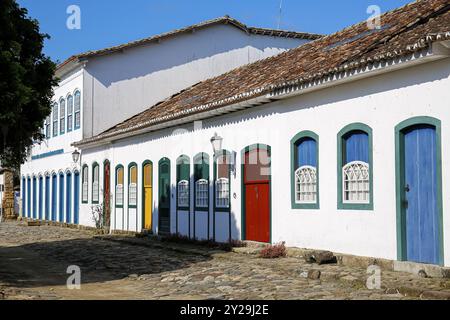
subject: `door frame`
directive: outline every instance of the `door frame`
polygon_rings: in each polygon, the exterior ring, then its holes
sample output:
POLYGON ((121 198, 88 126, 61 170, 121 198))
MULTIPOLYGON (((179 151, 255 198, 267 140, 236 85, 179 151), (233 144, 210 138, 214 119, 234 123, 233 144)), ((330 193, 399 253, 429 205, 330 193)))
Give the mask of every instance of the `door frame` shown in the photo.
MULTIPOLYGON (((111 188, 111 162, 107 159, 106 158, 103 162, 103 183, 102 202, 104 207, 106 203, 105 199, 106 185, 107 184, 108 184, 109 194, 107 195, 108 197, 108 201, 109 207, 108 205, 107 211, 104 218, 105 227, 111 228, 111 218, 112 214, 111 205, 111 200, 112 202, 111 195, 113 194, 111 188), (107 166, 109 169, 109 176, 107 180, 106 172, 107 166), (105 222, 109 222, 107 226, 105 222)), ((99 171, 99 176, 100 176, 100 172, 99 171)), ((100 186, 100 182, 99 180, 99 184, 100 186)), ((100 194, 99 197, 100 199, 100 194)), ((100 181, 100 177, 99 178, 100 181)))
POLYGON ((153 230, 153 201, 153 193, 154 195, 153 188, 153 181, 154 183, 153 174, 153 162, 150 160, 145 160, 142 164, 142 204, 141 202, 142 208, 142 224, 141 229, 143 230, 145 227, 145 169, 144 171, 145 166, 150 165, 151 167, 151 182, 152 193, 151 214, 151 226, 150 230, 153 230))
POLYGON ((435 118, 425 116, 421 116, 408 119, 402 122, 395 127, 395 158, 396 198, 397 233, 397 257, 399 261, 407 261, 406 213, 402 205, 404 198, 405 178, 404 139, 404 132, 411 127, 419 125, 427 125, 434 126, 436 131, 436 173, 437 177, 436 196, 437 211, 438 217, 439 253, 439 264, 444 266, 443 220, 442 179, 442 160, 441 127, 441 121, 435 118))
POLYGON ((159 160, 158 165, 158 235, 160 232, 161 219, 160 208, 161 184, 161 166, 165 163, 167 163, 169 168, 169 173, 168 171, 169 179, 169 209, 169 233, 170 235, 171 225, 171 208, 172 196, 172 192, 171 187, 172 189, 171 181, 172 177, 171 176, 171 162, 169 158, 165 157, 163 157, 163 158, 159 160))
POLYGON ((271 147, 268 145, 259 143, 248 146, 241 151, 241 190, 242 194, 241 199, 241 213, 242 211, 241 220, 241 237, 242 241, 246 241, 246 203, 245 180, 245 156, 247 153, 256 149, 266 150, 269 154, 270 160, 270 171, 271 173, 268 180, 269 180, 269 234, 270 232, 269 240, 272 244, 272 168, 271 147))

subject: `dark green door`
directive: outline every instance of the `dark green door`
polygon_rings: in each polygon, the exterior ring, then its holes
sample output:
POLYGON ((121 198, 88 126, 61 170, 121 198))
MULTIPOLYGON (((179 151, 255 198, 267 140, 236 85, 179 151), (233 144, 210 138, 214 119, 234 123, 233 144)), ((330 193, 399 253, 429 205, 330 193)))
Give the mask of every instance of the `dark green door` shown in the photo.
POLYGON ((171 200, 170 171, 170 160, 166 158, 162 158, 159 163, 159 234, 170 234, 170 204, 171 200))

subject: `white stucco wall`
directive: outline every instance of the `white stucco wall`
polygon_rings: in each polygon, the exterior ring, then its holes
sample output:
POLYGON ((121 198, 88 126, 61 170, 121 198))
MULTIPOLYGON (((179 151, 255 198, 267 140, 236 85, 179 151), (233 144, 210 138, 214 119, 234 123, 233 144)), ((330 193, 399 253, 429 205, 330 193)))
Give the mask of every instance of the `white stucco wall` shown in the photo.
MULTIPOLYGON (((53 137, 53 122, 51 117, 51 137, 33 146, 32 150, 27 162, 21 166, 21 190, 25 189, 28 193, 27 185, 23 186, 22 177, 31 177, 36 176, 37 180, 41 176, 56 174, 69 171, 73 172, 80 169, 77 165, 73 163, 72 156, 74 149, 71 144, 82 139, 82 127, 67 133, 67 126, 65 132, 62 136, 59 132, 59 118, 58 121, 58 136, 53 137), (55 155, 48 155, 49 153, 62 150, 62 153, 55 155), (32 160, 32 156, 44 156, 41 158, 32 160)), ((66 99, 69 94, 73 95, 76 90, 80 91, 83 98, 83 69, 78 69, 61 79, 58 86, 54 90, 54 101, 57 102, 62 98, 66 99)), ((22 209, 23 213, 27 214, 27 202, 25 198, 25 208, 22 209)), ((33 201, 31 201, 32 211, 38 210, 33 207, 33 201)), ((57 209, 59 212, 59 198, 58 196, 57 209)), ((83 108, 83 99, 82 97, 80 107, 83 108)), ((83 112, 81 112, 81 121, 83 121, 83 112)), ((72 195, 74 191, 72 177, 72 195)), ((42 191, 45 195, 45 183, 42 191)), ((39 200, 39 189, 36 194, 39 200)), ((67 115, 67 101, 66 103, 66 117, 67 115)), ((59 191, 59 177, 57 187, 59 191)), ((36 200, 36 208, 38 205, 38 200, 36 200)))
POLYGON ((264 36, 248 34, 230 25, 219 25, 198 30, 193 33, 179 35, 163 40, 159 43, 154 43, 128 49, 123 52, 89 59, 85 71, 85 81, 84 136, 89 137, 98 134, 128 118, 145 110, 168 97, 203 80, 222 74, 235 68, 279 53, 303 44, 307 40, 264 36))
MULTIPOLYGON (((210 138, 216 132, 224 138, 224 149, 237 152, 237 175, 231 179, 231 201, 233 238, 240 238, 241 220, 241 149, 258 142, 272 146, 272 242, 285 241, 290 246, 330 250, 343 253, 391 259, 397 259, 395 178, 395 148, 394 129, 396 125, 407 119, 418 116, 429 116, 442 120, 442 155, 444 254, 446 266, 450 266, 450 218, 448 211, 450 188, 450 156, 446 149, 450 138, 450 114, 448 110, 450 98, 450 60, 446 59, 311 93, 287 100, 205 121, 201 130, 192 131, 192 125, 188 126, 189 132, 173 135, 170 129, 120 141, 108 146, 83 151, 83 161, 90 166, 95 161, 102 163, 106 158, 111 161, 112 173, 116 165, 121 164, 126 168, 131 161, 139 164, 138 178, 141 179, 141 165, 146 160, 153 161, 154 232, 157 230, 158 161, 165 156, 171 159, 172 199, 171 221, 172 232, 175 232, 175 208, 176 158, 184 153, 191 158, 191 174, 193 170, 192 159, 198 152, 206 152, 212 157, 210 138), (345 125, 361 121, 373 129, 374 211, 337 210, 337 134, 345 125), (313 130, 320 138, 320 210, 291 210, 290 187, 290 139, 302 130, 313 130)), ((81 223, 88 223, 90 205, 81 205, 81 223)), ((229 225, 219 213, 219 233, 223 233, 229 225)), ((141 205, 136 216, 139 230, 141 223, 141 205)), ((141 180, 138 189, 138 204, 142 198, 141 180)), ((213 177, 213 166, 210 164, 210 176, 213 177)), ((114 186, 114 173, 110 184, 114 186)), ((128 199, 126 187, 124 199, 128 199)), ((213 197, 209 199, 212 206, 213 197)))

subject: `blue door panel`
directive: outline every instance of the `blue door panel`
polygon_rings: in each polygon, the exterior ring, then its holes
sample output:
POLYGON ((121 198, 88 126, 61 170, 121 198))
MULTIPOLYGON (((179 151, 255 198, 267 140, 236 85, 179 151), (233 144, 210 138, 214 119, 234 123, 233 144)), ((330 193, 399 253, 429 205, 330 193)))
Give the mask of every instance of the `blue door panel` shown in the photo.
POLYGON ((64 222, 64 175, 61 174, 60 176, 59 185, 59 222, 64 222))
POLYGON ((80 182, 80 178, 79 173, 75 173, 74 178, 74 224, 79 224, 79 194, 80 182))
POLYGON ((72 178, 71 174, 67 174, 66 177, 66 221, 67 223, 71 223, 72 222, 71 217, 71 212, 72 200, 71 202, 72 187, 71 182, 72 184, 72 178))
POLYGON ((27 217, 30 218, 31 218, 31 178, 28 178, 27 183, 27 217))
POLYGON ((411 261, 434 264, 438 264, 440 259, 439 240, 439 226, 437 202, 437 181, 436 154, 437 150, 436 139, 436 132, 433 127, 421 126, 413 129, 405 133, 404 141, 405 149, 405 173, 406 223, 407 259, 411 261))
POLYGON ((39 179, 39 199, 38 197, 39 205, 39 220, 42 220, 43 212, 43 179, 41 176, 39 179))
POLYGON ((48 221, 50 220, 50 178, 48 175, 45 179, 45 220, 48 221))
POLYGON ((26 184, 26 180, 24 177, 22 180, 22 212, 23 217, 24 216, 26 216, 26 184))
POLYGON ((52 178, 52 221, 56 221, 57 213, 57 177, 55 174, 52 178))
POLYGON ((36 219, 37 215, 37 181, 35 177, 33 179, 32 185, 33 189, 32 204, 32 215, 33 219, 36 219))

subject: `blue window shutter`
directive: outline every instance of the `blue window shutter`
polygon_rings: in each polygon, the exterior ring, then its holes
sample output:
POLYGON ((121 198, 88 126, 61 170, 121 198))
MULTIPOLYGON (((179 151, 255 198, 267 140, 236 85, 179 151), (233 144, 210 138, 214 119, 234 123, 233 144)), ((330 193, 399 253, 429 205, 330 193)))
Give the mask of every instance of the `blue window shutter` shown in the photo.
POLYGON ((304 166, 308 166, 317 167, 317 143, 314 139, 310 138, 303 138, 305 139, 301 139, 297 145, 297 163, 298 167, 297 168, 304 166))
POLYGON ((356 131, 350 133, 344 137, 345 143, 345 149, 344 154, 345 158, 343 163, 345 164, 356 161, 360 161, 364 162, 369 163, 369 137, 367 133, 360 131, 356 131))

